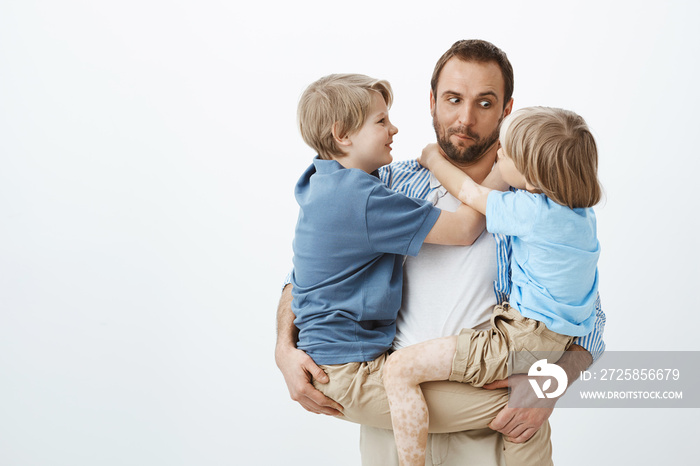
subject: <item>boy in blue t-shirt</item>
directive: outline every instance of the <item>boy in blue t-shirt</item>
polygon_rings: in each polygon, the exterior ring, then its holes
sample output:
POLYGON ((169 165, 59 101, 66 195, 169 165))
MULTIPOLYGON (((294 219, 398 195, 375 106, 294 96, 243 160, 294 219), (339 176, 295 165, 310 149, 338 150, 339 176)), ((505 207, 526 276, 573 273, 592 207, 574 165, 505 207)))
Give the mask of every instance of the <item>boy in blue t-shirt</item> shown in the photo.
POLYGON ((575 337, 588 334, 594 325, 598 283, 597 262, 599 255, 595 216, 592 207, 600 201, 601 190, 597 177, 597 151, 594 139, 584 120, 574 112, 544 107, 531 107, 516 111, 506 118, 500 130, 500 148, 495 169, 509 185, 520 190, 502 192, 479 185, 443 157, 436 145, 427 146, 419 162, 429 168, 450 193, 486 216, 487 231, 512 236, 511 267, 512 289, 509 302, 495 308, 492 317, 492 329, 483 331, 463 330, 459 335, 429 341, 404 348, 392 354, 384 368, 384 382, 390 405, 394 432, 401 464, 423 465, 428 431, 428 414, 419 384, 427 381, 448 379, 478 386, 504 379, 513 373, 524 372, 541 358, 551 358, 554 363, 575 337))
MULTIPOLYGON (((404 255, 417 255, 423 242, 452 245, 470 245, 481 235, 485 225, 483 216, 464 204, 456 212, 442 211, 426 201, 410 198, 388 189, 375 174, 376 170, 392 161, 391 144, 398 130, 389 120, 388 109, 392 101, 392 91, 388 82, 354 74, 327 76, 311 84, 301 96, 298 108, 299 125, 303 140, 319 153, 296 184, 295 195, 300 207, 293 245, 295 266, 292 275, 294 324, 299 330, 297 347, 303 350, 329 374, 330 384, 315 384, 326 395, 333 398, 348 391, 347 383, 369 371, 379 374, 395 336, 395 323, 401 303, 404 255)), ((344 402, 344 418, 354 422, 387 428, 392 426, 383 383, 370 383, 362 383, 358 395, 352 403, 344 402)))

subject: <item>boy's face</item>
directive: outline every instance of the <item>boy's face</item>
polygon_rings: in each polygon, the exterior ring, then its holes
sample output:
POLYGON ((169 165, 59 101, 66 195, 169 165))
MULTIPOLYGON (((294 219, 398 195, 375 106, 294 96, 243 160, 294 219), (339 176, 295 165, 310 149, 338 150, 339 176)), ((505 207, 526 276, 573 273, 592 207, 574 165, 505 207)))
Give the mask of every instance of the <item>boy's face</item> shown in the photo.
POLYGON ((349 145, 344 148, 347 155, 339 160, 346 168, 358 168, 370 173, 392 162, 391 149, 391 144, 398 129, 390 122, 386 103, 378 92, 372 92, 372 105, 365 122, 359 130, 346 136, 349 145))
POLYGON ((445 65, 440 74, 436 89, 436 95, 431 94, 431 112, 438 142, 445 154, 455 163, 467 165, 477 162, 498 140, 500 123, 505 116, 509 114, 512 108, 512 100, 504 106, 504 83, 502 73, 498 65, 494 62, 483 63, 463 60, 453 57, 445 65))
POLYGON ((514 162, 511 157, 507 155, 502 147, 500 147, 497 152, 498 156, 498 161, 496 165, 498 168, 504 181, 508 183, 511 186, 520 189, 525 189, 532 188, 526 180, 524 176, 515 166, 514 162))

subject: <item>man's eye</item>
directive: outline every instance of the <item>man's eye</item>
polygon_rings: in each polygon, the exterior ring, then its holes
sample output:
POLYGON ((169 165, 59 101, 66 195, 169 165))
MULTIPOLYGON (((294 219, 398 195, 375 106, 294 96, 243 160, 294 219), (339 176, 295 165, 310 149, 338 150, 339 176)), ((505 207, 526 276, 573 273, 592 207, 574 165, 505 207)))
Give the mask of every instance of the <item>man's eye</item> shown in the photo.
POLYGON ((490 108, 492 106, 491 102, 487 101, 481 101, 480 104, 483 108, 490 108))
POLYGON ((460 98, 456 97, 451 97, 453 98, 449 98, 448 101, 454 104, 456 104, 460 102, 460 98))

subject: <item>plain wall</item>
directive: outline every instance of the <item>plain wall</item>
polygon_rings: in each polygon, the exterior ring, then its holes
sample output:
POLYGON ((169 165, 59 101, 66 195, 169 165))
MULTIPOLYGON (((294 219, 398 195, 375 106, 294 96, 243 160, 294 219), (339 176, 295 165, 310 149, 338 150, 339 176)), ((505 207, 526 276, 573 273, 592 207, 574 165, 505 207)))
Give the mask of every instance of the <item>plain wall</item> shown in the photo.
MULTIPOLYGON (((483 38, 505 49, 515 68, 515 107, 542 105, 570 108, 585 116, 597 139, 606 200, 596 208, 602 252, 599 265, 602 302, 608 317, 605 338, 610 350, 699 350, 695 296, 698 278, 696 178, 700 167, 696 142, 700 37, 695 24, 700 5, 689 1, 464 2, 356 2, 104 1, 4 1, 0 6, 0 465, 357 465, 359 427, 308 413, 291 400, 273 358, 276 307, 282 281, 291 266, 291 244, 297 209, 291 190, 313 155, 296 130, 296 103, 305 86, 323 74, 354 71, 390 80, 396 95, 390 117, 400 130, 393 146, 395 160, 412 159, 434 138, 428 104, 430 75, 437 59, 456 39, 483 38)), ((553 416, 555 462, 569 465, 682 463, 692 451, 690 436, 699 410, 607 410, 558 409, 553 416)))

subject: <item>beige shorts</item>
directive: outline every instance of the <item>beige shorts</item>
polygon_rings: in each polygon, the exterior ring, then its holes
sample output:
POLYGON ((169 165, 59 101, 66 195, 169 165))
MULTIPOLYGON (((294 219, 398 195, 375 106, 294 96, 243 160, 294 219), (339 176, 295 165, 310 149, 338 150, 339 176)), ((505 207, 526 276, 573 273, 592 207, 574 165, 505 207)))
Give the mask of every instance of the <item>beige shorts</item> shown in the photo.
MULTIPOLYGON (((389 354, 383 354, 374 361, 320 366, 329 376, 330 382, 324 385, 313 380, 314 386, 326 395, 343 406, 343 415, 338 417, 345 420, 382 429, 392 429, 388 400, 382 380, 382 370, 389 354)), ((429 433, 459 432, 486 428, 508 402, 508 389, 487 390, 467 384, 445 381, 422 383, 421 387, 429 410, 429 433)), ((527 442, 520 444, 503 441, 504 454, 509 464, 540 466, 551 465, 552 446, 550 441, 551 431, 546 421, 541 429, 527 442)), ((363 444, 363 462, 370 464, 394 464, 378 462, 366 462, 367 457, 379 459, 382 442, 363 444), (379 450, 369 447, 376 444, 379 450)), ((395 447, 391 438, 388 456, 394 458, 395 447)), ((465 458, 451 458, 459 464, 465 458)), ((440 437, 435 442, 448 439, 440 437)), ((443 464, 455 464, 448 461, 443 464)))
POLYGON ((470 384, 476 387, 499 380, 503 380, 513 373, 527 373, 530 366, 540 359, 546 359, 551 363, 556 362, 573 341, 575 337, 559 334, 551 331, 541 322, 524 317, 515 309, 506 304, 495 306, 491 319, 492 329, 477 331, 470 329, 463 329, 458 336, 457 347, 453 361, 451 374, 449 380, 470 384))

